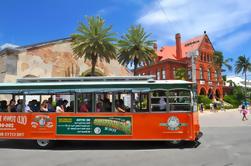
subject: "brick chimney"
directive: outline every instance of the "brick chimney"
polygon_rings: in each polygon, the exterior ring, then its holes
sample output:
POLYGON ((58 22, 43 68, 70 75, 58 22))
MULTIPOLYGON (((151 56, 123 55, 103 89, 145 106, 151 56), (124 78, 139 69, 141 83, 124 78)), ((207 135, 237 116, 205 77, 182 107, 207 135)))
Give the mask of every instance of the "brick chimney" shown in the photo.
POLYGON ((176 57, 177 59, 181 59, 182 58, 182 54, 181 41, 181 37, 180 33, 178 33, 175 35, 176 41, 176 57))

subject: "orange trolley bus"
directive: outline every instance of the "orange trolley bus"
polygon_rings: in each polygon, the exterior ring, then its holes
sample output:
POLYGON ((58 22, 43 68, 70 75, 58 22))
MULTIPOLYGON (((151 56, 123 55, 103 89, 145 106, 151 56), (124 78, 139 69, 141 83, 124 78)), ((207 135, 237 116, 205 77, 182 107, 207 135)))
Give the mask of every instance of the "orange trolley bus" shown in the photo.
POLYGON ((193 141, 198 140, 201 135, 196 102, 195 84, 187 81, 177 80, 154 80, 152 76, 128 76, 124 77, 95 77, 73 78, 30 78, 18 79, 16 83, 0 83, 0 139, 26 139, 35 140, 37 146, 43 148, 49 147, 54 140, 144 140, 169 141, 175 143, 182 141, 193 141))

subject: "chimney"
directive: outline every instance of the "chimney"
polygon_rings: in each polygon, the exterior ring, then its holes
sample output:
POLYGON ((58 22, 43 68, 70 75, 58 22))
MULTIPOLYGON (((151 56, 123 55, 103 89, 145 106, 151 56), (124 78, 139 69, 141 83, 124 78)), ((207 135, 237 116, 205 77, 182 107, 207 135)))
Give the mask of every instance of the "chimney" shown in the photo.
POLYGON ((175 35, 176 41, 176 57, 177 59, 181 59, 182 58, 182 54, 181 41, 181 37, 180 33, 178 33, 175 35))
POLYGON ((153 47, 156 52, 158 48, 157 43, 154 43, 153 46, 153 47))

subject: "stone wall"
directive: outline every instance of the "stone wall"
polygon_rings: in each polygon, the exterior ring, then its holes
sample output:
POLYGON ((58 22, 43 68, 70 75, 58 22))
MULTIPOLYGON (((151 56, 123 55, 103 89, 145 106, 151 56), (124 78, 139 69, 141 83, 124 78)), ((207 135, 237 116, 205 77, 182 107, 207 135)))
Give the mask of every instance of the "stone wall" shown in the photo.
MULTIPOLYGON (((33 47, 26 50, 18 54, 18 58, 19 57, 17 65, 17 73, 18 77, 27 77, 31 76, 40 77, 56 77, 75 76, 79 76, 83 73, 87 73, 91 68, 91 62, 87 61, 85 63, 83 58, 79 59, 76 59, 73 54, 71 47, 71 43, 68 41, 64 42, 51 44, 38 47, 33 47)), ((131 74, 125 67, 119 64, 117 60, 113 60, 110 64, 103 62, 98 62, 96 67, 103 75, 112 76, 125 76, 131 74)))
POLYGON ((18 56, 16 55, 4 55, 0 56, 0 82, 15 82, 16 79, 15 79, 17 75, 17 66, 18 56), (15 81, 12 81, 13 80, 15 81))

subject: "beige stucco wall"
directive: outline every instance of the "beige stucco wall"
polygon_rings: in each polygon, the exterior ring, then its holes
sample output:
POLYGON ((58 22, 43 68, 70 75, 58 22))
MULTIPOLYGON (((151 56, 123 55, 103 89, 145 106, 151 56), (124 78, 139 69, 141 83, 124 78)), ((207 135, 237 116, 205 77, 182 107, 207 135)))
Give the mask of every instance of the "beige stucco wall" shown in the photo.
POLYGON ((17 74, 17 66, 18 56, 16 55, 4 55, 0 56, 0 82, 15 82, 17 74))
MULTIPOLYGON (((29 76, 44 77, 56 77, 75 76, 79 76, 83 73, 85 73, 91 69, 91 65, 90 61, 84 62, 84 58, 76 59, 73 54, 70 41, 61 42, 57 43, 44 45, 45 46, 33 47, 22 51, 16 55, 9 55, 0 57, 0 72, 6 70, 6 62, 12 62, 11 73, 7 74, 4 76, 0 75, 0 82, 15 82, 15 79, 29 76), (13 66, 16 71, 13 76, 13 66), (14 64, 15 58, 16 56, 16 61, 14 64)), ((98 62, 96 67, 103 75, 112 76, 122 76, 131 75, 131 73, 123 66, 119 64, 117 60, 111 60, 110 64, 103 62, 98 62)))

